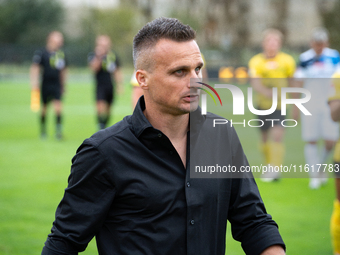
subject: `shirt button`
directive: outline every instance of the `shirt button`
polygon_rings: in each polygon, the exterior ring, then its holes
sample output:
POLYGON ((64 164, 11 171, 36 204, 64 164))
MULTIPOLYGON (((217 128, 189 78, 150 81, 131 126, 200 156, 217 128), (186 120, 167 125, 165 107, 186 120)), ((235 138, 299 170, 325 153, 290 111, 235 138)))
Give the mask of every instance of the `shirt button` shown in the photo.
POLYGON ((187 181, 186 186, 189 187, 191 186, 189 181, 188 183, 187 181))
POLYGON ((160 134, 159 132, 158 137, 161 138, 162 136, 161 132, 160 134))
POLYGON ((196 222, 192 219, 190 222, 191 225, 194 225, 195 223, 196 222))

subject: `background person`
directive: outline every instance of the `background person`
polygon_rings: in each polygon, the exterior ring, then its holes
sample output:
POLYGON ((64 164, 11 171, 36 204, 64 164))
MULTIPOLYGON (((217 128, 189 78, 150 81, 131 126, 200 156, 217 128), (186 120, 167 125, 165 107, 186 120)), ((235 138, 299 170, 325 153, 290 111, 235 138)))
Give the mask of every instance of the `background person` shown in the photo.
MULTIPOLYGON (((306 143, 304 148, 305 160, 309 167, 310 181, 308 186, 312 189, 318 189, 323 184, 327 182, 327 172, 317 171, 318 165, 326 162, 327 158, 333 147, 338 137, 339 129, 338 123, 334 123, 331 118, 330 111, 328 104, 329 89, 331 85, 331 77, 340 67, 340 59, 339 52, 333 49, 328 48, 328 33, 326 29, 322 28, 315 28, 312 33, 311 40, 311 48, 299 56, 299 64, 295 75, 298 85, 305 88, 311 92, 311 100, 304 106, 311 112, 311 116, 301 115, 302 137, 306 143), (317 142, 321 139, 325 142, 321 152, 319 153, 317 142)), ((293 108, 297 111, 297 107, 293 108)))
MULTIPOLYGON (((335 181, 336 193, 336 198, 334 202, 333 212, 331 218, 330 226, 334 255, 340 255, 340 172, 338 171, 340 166, 340 138, 336 143, 335 147, 333 160, 334 164, 335 181)), ((339 122, 340 120, 340 73, 336 73, 333 77, 332 81, 334 86, 334 91, 329 99, 329 104, 331 112, 331 116, 333 120, 339 122)))
POLYGON ((121 64, 118 57, 116 53, 111 50, 111 40, 109 36, 105 35, 101 35, 96 38, 96 45, 94 53, 89 53, 89 63, 91 70, 95 73, 96 87, 96 104, 98 125, 99 129, 104 129, 107 125, 109 121, 111 113, 111 105, 113 104, 115 93, 115 87, 117 83, 119 93, 122 89, 122 81, 121 64))
MULTIPOLYGON (((289 55, 280 51, 282 43, 282 34, 279 30, 273 29, 269 29, 264 32, 262 47, 263 47, 263 52, 256 55, 249 60, 249 73, 251 85, 257 93, 257 104, 259 110, 266 110, 271 108, 272 104, 272 89, 277 87, 278 102, 276 110, 271 115, 259 116, 257 118, 263 120, 264 124, 261 128, 261 134, 262 150, 266 164, 274 166, 279 166, 283 163, 285 152, 283 141, 284 133, 284 128, 281 124, 281 121, 285 118, 281 114, 281 88, 293 85, 291 79, 295 71, 295 60, 289 55), (273 122, 273 127, 271 122, 265 119, 274 119, 281 120, 273 122)), ((264 181, 270 181, 277 180, 281 176, 279 172, 268 172, 263 174, 261 179, 264 181)))
MULTIPOLYGON (((190 155, 186 153, 190 147, 189 136, 189 129, 199 130, 208 124, 198 110, 198 89, 190 85, 190 78, 200 78, 203 64, 199 48, 195 40, 195 31, 190 27, 170 18, 159 18, 147 24, 138 32, 134 39, 133 54, 137 81, 144 91, 132 115, 125 118, 120 122, 102 131, 95 134, 81 145, 74 158, 68 185, 63 198, 57 209, 56 216, 52 229, 43 249, 42 255, 53 254, 75 254, 85 249, 89 241, 95 236, 99 254, 207 254, 211 255, 225 254, 225 241, 227 220, 231 221, 234 238, 241 242, 246 254, 279 255, 284 253, 284 245, 276 224, 267 213, 253 178, 216 178, 212 179, 190 178, 190 155), (199 120, 189 123, 189 112, 198 114, 199 120)), ((232 127, 223 127, 223 147, 219 152, 229 156, 230 164, 238 166, 246 165, 247 161, 235 131, 232 127)), ((216 132, 210 132, 217 141, 216 132)))
POLYGON ((30 69, 30 77, 32 90, 36 91, 40 90, 43 105, 41 110, 40 129, 41 137, 45 138, 47 134, 46 127, 46 116, 48 104, 52 101, 56 117, 56 139, 62 139, 62 125, 61 127, 62 119, 62 104, 61 99, 65 88, 66 72, 66 64, 65 55, 61 48, 63 45, 63 35, 58 31, 53 31, 48 35, 45 49, 36 51, 33 58, 33 62, 30 69), (40 87, 39 85, 41 68, 42 70, 42 77, 40 87))

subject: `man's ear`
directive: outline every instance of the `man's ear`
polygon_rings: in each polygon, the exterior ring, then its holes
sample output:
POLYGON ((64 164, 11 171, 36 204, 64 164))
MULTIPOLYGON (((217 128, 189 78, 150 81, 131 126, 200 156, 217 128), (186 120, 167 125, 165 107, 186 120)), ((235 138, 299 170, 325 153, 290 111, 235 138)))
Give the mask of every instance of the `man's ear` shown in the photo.
POLYGON ((144 70, 137 70, 136 73, 136 79, 139 84, 139 85, 142 89, 147 90, 149 89, 148 84, 148 73, 144 70))

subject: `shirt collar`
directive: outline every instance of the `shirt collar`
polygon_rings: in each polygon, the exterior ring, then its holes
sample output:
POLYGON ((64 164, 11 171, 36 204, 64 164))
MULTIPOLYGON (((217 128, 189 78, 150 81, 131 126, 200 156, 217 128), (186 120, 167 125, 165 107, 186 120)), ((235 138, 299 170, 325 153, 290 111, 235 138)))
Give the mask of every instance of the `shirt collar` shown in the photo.
MULTIPOLYGON (((148 121, 143 112, 145 109, 145 105, 144 96, 141 96, 137 103, 131 118, 132 126, 132 128, 136 136, 137 137, 138 137, 142 134, 144 130, 150 128, 154 129, 150 122, 148 121)), ((195 127, 194 129, 196 130, 205 119, 205 116, 202 116, 200 107, 198 107, 198 109, 191 113, 190 114, 189 124, 191 128, 195 127)))
POLYGON ((152 126, 145 116, 143 112, 145 109, 145 105, 144 96, 141 96, 137 103, 133 113, 131 121, 132 121, 132 128, 137 138, 138 137, 139 137, 145 129, 149 128, 153 128, 152 126))

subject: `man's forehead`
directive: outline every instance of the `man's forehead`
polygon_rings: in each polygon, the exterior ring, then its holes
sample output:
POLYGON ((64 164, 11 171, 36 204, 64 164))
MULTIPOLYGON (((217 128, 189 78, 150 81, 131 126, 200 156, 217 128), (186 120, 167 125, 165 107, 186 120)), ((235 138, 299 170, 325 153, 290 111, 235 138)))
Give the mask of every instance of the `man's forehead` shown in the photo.
POLYGON ((327 44, 327 42, 321 41, 312 41, 312 45, 313 44, 317 46, 323 46, 327 44))
POLYGON ((180 50, 187 51, 187 50, 198 51, 199 53, 199 48, 195 40, 194 40, 179 42, 169 39, 161 39, 156 43, 155 48, 157 50, 173 50, 180 51, 180 50))
POLYGON ((47 40, 51 42, 61 41, 63 38, 59 36, 55 35, 52 36, 47 40))
POLYGON ((266 42, 274 40, 281 41, 281 37, 278 35, 274 34, 270 34, 268 35, 264 38, 264 42, 266 42))
POLYGON ((185 60, 197 61, 202 61, 201 54, 200 50, 197 44, 194 40, 190 41, 182 42, 171 41, 173 40, 162 39, 156 44, 154 54, 155 52, 155 58, 158 60, 163 61, 167 61, 169 65, 171 61, 172 62, 179 62, 185 60))

